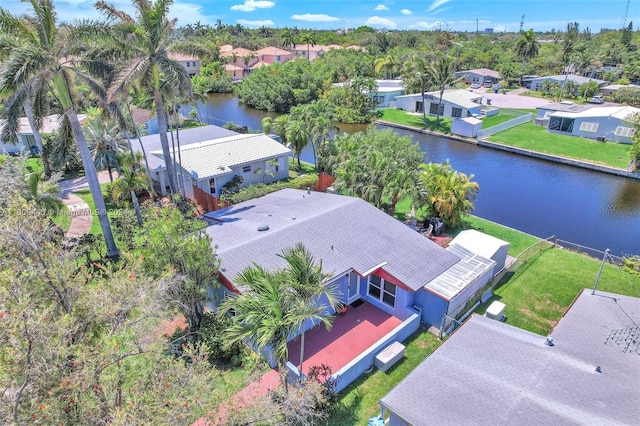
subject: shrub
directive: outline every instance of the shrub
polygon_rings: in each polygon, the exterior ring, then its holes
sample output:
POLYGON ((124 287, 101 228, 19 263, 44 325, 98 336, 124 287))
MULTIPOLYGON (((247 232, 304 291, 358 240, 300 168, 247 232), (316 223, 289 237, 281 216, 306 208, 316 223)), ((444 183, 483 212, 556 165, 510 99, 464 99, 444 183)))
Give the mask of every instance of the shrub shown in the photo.
POLYGON ((278 181, 268 185, 263 183, 242 188, 236 193, 231 195, 226 199, 231 203, 236 204, 263 196, 276 191, 287 188, 300 189, 313 188, 318 182, 318 176, 314 174, 298 176, 297 178, 284 181, 278 181))
POLYGON ((238 367, 242 362, 244 358, 244 345, 240 343, 236 343, 227 348, 223 332, 232 325, 232 320, 229 316, 206 313, 203 316, 199 333, 198 342, 204 346, 204 351, 208 353, 210 362, 221 364, 232 364, 238 367))

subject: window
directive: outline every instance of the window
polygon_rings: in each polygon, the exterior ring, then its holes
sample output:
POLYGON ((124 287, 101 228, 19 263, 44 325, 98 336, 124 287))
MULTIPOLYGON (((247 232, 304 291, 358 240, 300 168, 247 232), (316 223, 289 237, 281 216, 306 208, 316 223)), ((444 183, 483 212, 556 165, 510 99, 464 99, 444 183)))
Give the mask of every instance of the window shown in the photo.
POLYGON ((212 178, 209 180, 210 194, 215 194, 216 192, 215 180, 216 179, 212 178))
POLYGON ((430 103, 430 108, 429 113, 435 115, 440 114, 438 115, 443 115, 444 111, 444 104, 432 103, 430 103), (439 109, 439 114, 438 112, 439 109))
POLYGON ((396 292, 396 286, 375 275, 371 275, 369 278, 368 295, 380 301, 393 308, 395 306, 396 292))
POLYGON ((462 108, 454 108, 456 107, 452 108, 452 112, 451 114, 453 118, 460 118, 462 115, 462 108))
POLYGON ((580 126, 580 131, 591 132, 597 132, 598 126, 599 128, 599 123, 593 122, 582 122, 580 126))
POLYGON ((280 62, 281 61, 281 57, 279 56, 280 55, 276 56, 276 62, 280 62))
POLYGON ((572 118, 561 117, 555 116, 551 116, 549 123, 549 130, 553 130, 571 133, 573 129, 573 125, 575 120, 572 118))
POLYGON ((188 60, 186 63, 186 67, 189 68, 190 67, 190 63, 188 60))
POLYGON ((193 67, 196 67, 196 61, 193 61, 192 64, 193 67))
POLYGON ((243 173, 247 173, 251 172, 251 166, 249 165, 245 166, 243 166, 243 173))
POLYGON ((635 133, 636 129, 634 128, 627 127, 623 126, 617 126, 614 133, 617 136, 628 137, 632 137, 635 133))

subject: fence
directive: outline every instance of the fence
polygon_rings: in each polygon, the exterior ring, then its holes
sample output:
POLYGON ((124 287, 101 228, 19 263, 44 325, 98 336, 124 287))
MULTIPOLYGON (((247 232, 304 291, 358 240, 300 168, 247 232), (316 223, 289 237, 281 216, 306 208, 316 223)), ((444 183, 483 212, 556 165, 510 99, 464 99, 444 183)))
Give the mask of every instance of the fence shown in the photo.
POLYGON ((209 194, 197 187, 193 187, 194 201, 202 208, 207 212, 209 212, 221 209, 227 207, 232 204, 209 194))
POLYGON ((318 175, 318 183, 314 186, 313 190, 320 192, 324 192, 335 182, 336 178, 333 176, 329 175, 325 173, 322 173, 318 175))
POLYGON ((527 114, 523 115, 489 128, 478 131, 476 138, 479 140, 508 129, 528 122, 532 120, 532 113, 527 114))
MULTIPOLYGON (((600 250, 585 246, 575 243, 559 239, 554 239, 555 245, 570 250, 582 253, 594 258, 601 259, 605 256, 605 252, 600 250)), ((606 261, 618 265, 623 265, 623 258, 618 256, 612 255, 608 253, 606 261)))

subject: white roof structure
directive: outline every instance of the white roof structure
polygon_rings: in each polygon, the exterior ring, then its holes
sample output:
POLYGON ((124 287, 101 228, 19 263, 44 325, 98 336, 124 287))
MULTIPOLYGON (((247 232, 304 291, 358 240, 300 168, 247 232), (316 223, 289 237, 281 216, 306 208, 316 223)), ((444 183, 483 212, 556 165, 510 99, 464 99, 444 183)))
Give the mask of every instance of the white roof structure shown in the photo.
MULTIPOLYGON (((232 173, 232 168, 262 160, 266 160, 290 154, 290 149, 263 134, 242 135, 242 134, 194 143, 187 146, 183 146, 180 151, 182 164, 182 168, 192 175, 193 179, 200 180, 232 173)), ((150 154, 162 157, 162 151, 154 151, 150 154)))
MULTIPOLYGON (((479 107, 479 104, 475 101, 483 97, 481 94, 475 93, 467 90, 459 89, 452 89, 450 90, 445 90, 442 97, 443 101, 468 109, 479 107)), ((440 92, 438 91, 425 93, 425 99, 428 99, 434 102, 438 102, 440 98, 440 92)), ((412 97, 421 96, 421 94, 410 94, 408 95, 397 96, 396 99, 407 97, 412 97)))
MULTIPOLYGON (((43 117, 41 122, 40 134, 50 134, 56 131, 60 126, 62 117, 56 114, 43 117)), ((29 124, 27 117, 19 117, 19 125, 18 134, 33 134, 34 131, 29 124)), ((86 114, 78 114, 78 118, 81 124, 86 120, 87 116, 86 114)), ((0 130, 4 127, 5 120, 0 120, 0 130)))
POLYGON ((640 113, 640 109, 635 107, 627 106, 614 106, 610 107, 595 107, 577 112, 570 112, 560 111, 553 114, 554 116, 571 117, 576 118, 601 117, 614 118, 622 120, 626 119, 631 115, 640 113))
POLYGON ((468 123, 472 125, 477 125, 482 123, 482 120, 479 119, 474 117, 465 117, 460 119, 462 121, 468 123))
POLYGON ((496 252, 500 251, 501 248, 509 246, 509 243, 487 234, 474 230, 464 230, 457 235, 451 242, 450 245, 458 245, 467 249, 488 259, 492 258, 496 252))

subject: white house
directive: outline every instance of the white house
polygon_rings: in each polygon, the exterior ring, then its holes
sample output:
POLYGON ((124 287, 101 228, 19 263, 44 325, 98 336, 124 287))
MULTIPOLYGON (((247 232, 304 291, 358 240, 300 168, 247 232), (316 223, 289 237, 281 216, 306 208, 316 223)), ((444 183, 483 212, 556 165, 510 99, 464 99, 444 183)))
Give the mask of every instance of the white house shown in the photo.
POLYGON ((629 144, 632 143, 632 138, 635 133, 636 128, 627 121, 632 115, 640 113, 640 109, 628 106, 618 106, 614 107, 597 107, 591 108, 578 112, 570 112, 558 111, 548 115, 549 121, 548 120, 547 131, 554 133, 565 134, 604 141, 610 141, 629 144))
MULTIPOLYGON (((181 146, 177 160, 181 162, 181 168, 177 166, 178 172, 184 181, 185 195, 193 199, 193 187, 197 187, 213 196, 219 196, 224 185, 236 176, 242 177, 241 187, 259 183, 269 183, 288 177, 288 156, 292 151, 264 134, 240 134, 190 144, 185 146, 181 146)), ((162 150, 150 152, 154 156, 162 158, 162 150)))
MULTIPOLYGON (((440 92, 431 92, 425 93, 426 112, 430 115, 436 115, 440 107, 440 116, 447 118, 461 118, 478 115, 480 114, 480 107, 483 95, 460 89, 445 90, 442 97, 442 103, 440 103, 440 92)), ((422 95, 420 93, 396 96, 396 107, 409 112, 423 112, 424 110, 422 95)))
MULTIPOLYGON (((0 138, 0 154, 4 153, 13 154, 25 153, 31 150, 35 146, 34 131, 30 125, 26 117, 19 117, 19 126, 17 138, 16 142, 4 141, 0 138)), ((41 135, 52 134, 59 128, 61 120, 61 115, 50 115, 42 118, 40 133, 41 135)), ((86 120, 86 114, 79 114, 78 117, 81 124, 86 120)), ((0 119, 0 134, 4 125, 4 121, 0 119)))
POLYGON ((454 74, 456 78, 464 77, 464 82, 468 84, 473 84, 475 83, 482 84, 487 81, 489 81, 493 84, 498 83, 500 79, 500 73, 497 71, 485 68, 475 69, 463 71, 459 71, 454 74))
POLYGON ((601 87, 606 85, 606 81, 593 78, 590 78, 572 74, 565 75, 560 75, 537 77, 527 79, 523 79, 523 84, 527 87, 532 90, 542 90, 542 84, 546 81, 553 83, 557 83, 560 87, 564 87, 565 81, 571 81, 579 85, 586 83, 593 82, 597 83, 601 87))

